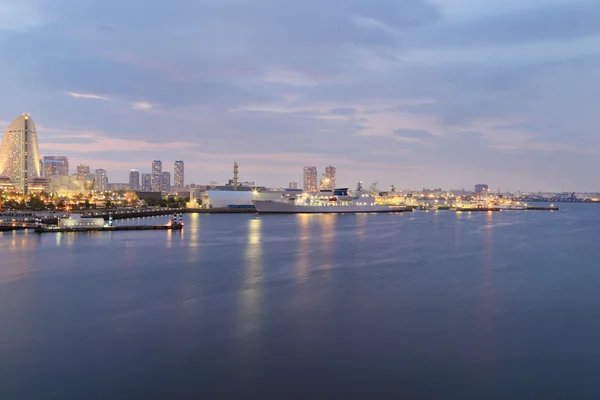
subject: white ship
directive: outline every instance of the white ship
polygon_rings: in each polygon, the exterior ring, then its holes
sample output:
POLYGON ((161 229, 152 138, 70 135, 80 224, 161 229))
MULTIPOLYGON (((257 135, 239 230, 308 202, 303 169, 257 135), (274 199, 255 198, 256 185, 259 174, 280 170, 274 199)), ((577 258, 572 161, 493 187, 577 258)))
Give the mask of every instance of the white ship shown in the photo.
POLYGON ((284 196, 277 200, 253 200, 253 203, 258 213, 364 213, 387 212, 401 212, 406 210, 406 207, 401 205, 381 204, 377 204, 377 197, 369 194, 357 193, 353 196, 348 194, 348 189, 345 188, 332 191, 323 191, 318 194, 303 193, 296 196, 284 196))

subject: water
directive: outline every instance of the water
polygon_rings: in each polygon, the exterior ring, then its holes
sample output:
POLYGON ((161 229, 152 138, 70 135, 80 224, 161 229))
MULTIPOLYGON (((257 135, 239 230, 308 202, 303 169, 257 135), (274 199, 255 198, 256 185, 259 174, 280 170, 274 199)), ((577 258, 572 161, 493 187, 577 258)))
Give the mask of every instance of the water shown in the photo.
MULTIPOLYGON (((559 212, 454 213, 442 211, 384 215, 188 215, 184 232, 159 231, 69 234, 0 233, 0 399, 81 398, 267 398, 599 398, 600 348, 597 344, 600 333, 600 206, 576 204, 563 206, 559 212)), ((162 222, 165 218, 139 220, 146 224, 162 222)))

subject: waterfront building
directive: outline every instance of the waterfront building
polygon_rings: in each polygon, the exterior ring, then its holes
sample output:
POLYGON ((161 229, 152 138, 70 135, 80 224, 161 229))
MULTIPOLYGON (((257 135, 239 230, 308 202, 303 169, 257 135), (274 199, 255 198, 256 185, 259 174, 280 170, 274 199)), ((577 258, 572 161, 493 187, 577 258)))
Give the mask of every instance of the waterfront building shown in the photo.
POLYGON ((133 191, 137 191, 140 190, 140 176, 138 171, 134 169, 131 169, 129 175, 129 189, 133 191))
POLYGON ((303 187, 304 191, 309 192, 318 192, 318 181, 317 168, 314 166, 305 166, 303 173, 303 187))
POLYGON ((169 193, 171 189, 171 176, 170 172, 162 172, 161 177, 161 189, 160 191, 165 193, 169 193))
POLYGON ((68 176, 69 174, 69 159, 64 156, 43 156, 43 165, 44 177, 49 179, 53 177, 68 176))
POLYGON ((59 196, 74 196, 78 194, 86 194, 85 184, 84 180, 80 179, 76 176, 54 176, 49 178, 49 182, 48 191, 51 193, 55 193, 59 196))
POLYGON ((298 186, 297 182, 290 182, 289 184, 289 188, 292 189, 297 189, 298 187, 298 186))
POLYGON ((476 184, 475 187, 475 193, 479 195, 484 195, 488 193, 489 189, 488 185, 486 184, 476 184))
POLYGON ((81 164, 77 166, 77 175, 79 179, 85 180, 89 176, 91 171, 89 165, 81 164))
POLYGON ((321 189, 328 190, 334 190, 336 187, 336 168, 330 165, 329 166, 325 168, 325 172, 324 176, 326 184, 325 187, 321 187, 321 189))
POLYGON ((151 178, 151 174, 145 173, 141 175, 141 190, 145 192, 150 192, 152 191, 151 178))
POLYGON ((94 190, 97 191, 106 191, 108 187, 108 180, 107 176, 106 171, 105 169, 96 169, 95 172, 94 190))
POLYGON ((29 183, 36 179, 41 178, 41 170, 37 132, 33 121, 28 114, 24 114, 13 120, 9 125, 4 135, 0 149, 0 176, 7 177, 18 191, 28 194, 29 183))
POLYGON ((185 187, 184 186, 184 162, 182 161, 175 161, 174 166, 174 187, 181 188, 185 187))
POLYGON ((161 187, 162 187, 161 183, 162 173, 162 161, 160 160, 154 160, 152 163, 152 170, 151 187, 151 191, 157 192, 161 192, 161 187))

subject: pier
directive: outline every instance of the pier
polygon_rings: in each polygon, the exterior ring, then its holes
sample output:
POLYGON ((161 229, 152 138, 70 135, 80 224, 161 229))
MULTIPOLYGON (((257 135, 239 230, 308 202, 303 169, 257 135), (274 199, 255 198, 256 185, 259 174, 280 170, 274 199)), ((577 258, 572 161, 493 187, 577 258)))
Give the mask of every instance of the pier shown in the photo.
POLYGON ((155 209, 115 210, 108 210, 85 212, 81 213, 81 218, 103 218, 107 220, 112 216, 113 220, 157 216, 163 216, 170 215, 174 213, 179 213, 186 214, 190 213, 213 214, 226 214, 249 213, 256 213, 256 209, 252 206, 247 208, 208 208, 186 209, 155 209))
POLYGON ((124 231, 135 231, 158 230, 179 230, 183 229, 183 224, 167 224, 165 225, 150 225, 114 226, 92 227, 79 227, 75 228, 67 227, 39 227, 35 228, 35 233, 55 233, 78 232, 101 232, 124 231))

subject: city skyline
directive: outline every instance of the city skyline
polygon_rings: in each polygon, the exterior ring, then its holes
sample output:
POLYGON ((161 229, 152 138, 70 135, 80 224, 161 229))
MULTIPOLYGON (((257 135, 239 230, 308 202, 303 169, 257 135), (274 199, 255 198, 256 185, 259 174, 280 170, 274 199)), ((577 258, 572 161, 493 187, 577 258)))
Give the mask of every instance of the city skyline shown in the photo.
POLYGON ((594 110, 600 96, 594 89, 600 81, 597 72, 600 61, 600 31, 594 19, 600 10, 600 3, 583 0, 488 0, 480 3, 463 0, 377 0, 373 2, 306 2, 291 0, 285 8, 274 9, 264 0, 257 0, 252 7, 237 0, 227 3, 210 2, 211 8, 176 0, 163 7, 136 0, 118 14, 66 0, 56 5, 42 2, 17 2, 3 13, 0 52, 11 55, 11 62, 0 65, 7 95, 0 98, 0 133, 6 129, 16 114, 31 113, 37 124, 41 154, 69 156, 71 166, 84 163, 107 171, 114 182, 127 182, 130 169, 144 170, 152 159, 162 159, 173 175, 172 160, 185 160, 186 183, 227 182, 233 160, 239 161, 247 178, 267 186, 283 187, 290 181, 302 182, 299 168, 305 165, 336 165, 338 186, 354 186, 356 181, 379 181, 381 186, 468 188, 475 182, 488 182, 492 187, 515 191, 600 191, 594 172, 600 169, 600 137, 595 133, 600 117, 594 110), (134 17, 139 8, 150 8, 142 21, 134 17), (231 8, 244 11, 232 16, 231 8))

